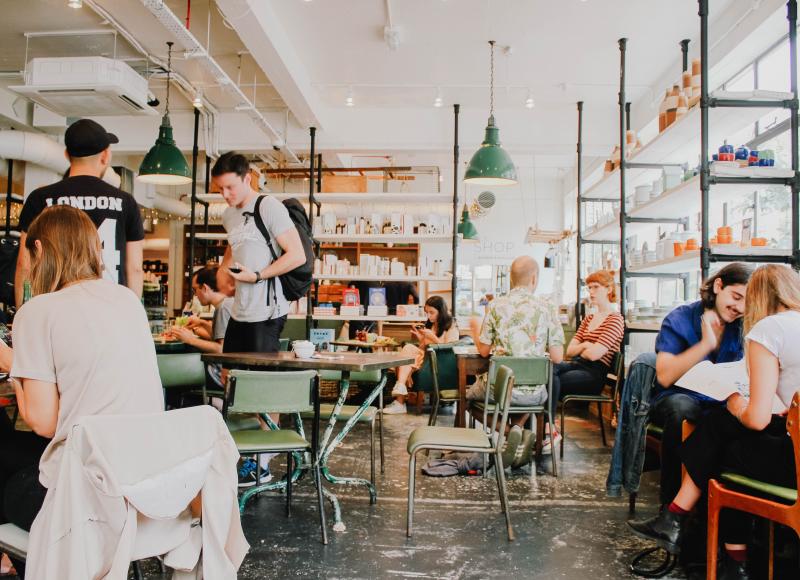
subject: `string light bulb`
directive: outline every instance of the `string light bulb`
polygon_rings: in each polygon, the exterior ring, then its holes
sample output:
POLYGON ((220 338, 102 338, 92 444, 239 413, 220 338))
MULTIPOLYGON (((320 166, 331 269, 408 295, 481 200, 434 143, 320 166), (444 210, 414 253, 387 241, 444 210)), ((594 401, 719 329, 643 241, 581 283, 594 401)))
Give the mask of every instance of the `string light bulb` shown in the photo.
POLYGON ((437 89, 437 95, 434 100, 433 106, 436 108, 441 108, 443 105, 443 98, 442 94, 441 89, 437 89))
POLYGON ((529 89, 525 103, 525 107, 529 109, 533 109, 535 106, 535 102, 532 94, 530 90, 529 89))
POLYGON ((81 0, 68 0, 67 4, 68 8, 79 9, 83 7, 83 1, 81 0))
POLYGON ((347 96, 345 100, 345 105, 348 107, 354 107, 355 105, 353 92, 352 87, 348 90, 348 92, 347 96))
POLYGON ((198 90, 195 94, 193 101, 193 107, 197 108, 198 109, 202 109, 204 105, 203 104, 203 95, 202 90, 198 90))

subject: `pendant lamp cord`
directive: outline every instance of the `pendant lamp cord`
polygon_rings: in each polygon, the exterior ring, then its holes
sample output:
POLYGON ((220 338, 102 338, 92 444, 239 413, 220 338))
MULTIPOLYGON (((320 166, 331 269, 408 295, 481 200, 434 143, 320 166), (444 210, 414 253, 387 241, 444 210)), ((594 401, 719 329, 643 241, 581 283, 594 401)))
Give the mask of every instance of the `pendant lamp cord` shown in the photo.
POLYGON ((490 116, 493 116, 494 108, 494 56, 495 40, 489 41, 490 47, 490 116))
POLYGON ((171 83, 171 55, 172 47, 174 43, 170 41, 167 42, 168 48, 168 63, 167 78, 165 114, 169 114, 170 81, 171 83))

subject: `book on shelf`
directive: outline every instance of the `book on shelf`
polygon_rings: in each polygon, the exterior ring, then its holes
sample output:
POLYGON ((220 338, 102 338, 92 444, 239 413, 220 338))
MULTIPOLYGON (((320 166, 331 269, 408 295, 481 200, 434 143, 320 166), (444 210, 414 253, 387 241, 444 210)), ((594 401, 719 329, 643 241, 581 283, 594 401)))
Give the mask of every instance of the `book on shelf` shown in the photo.
POLYGON ((345 316, 359 316, 363 315, 363 306, 348 306, 342 305, 340 308, 340 315, 345 316))
POLYGON ((388 306, 384 305, 370 305, 367 310, 369 316, 383 317, 388 316, 388 306))
POLYGON ((370 307, 377 306, 381 306, 385 307, 387 305, 386 292, 386 288, 382 287, 375 288, 369 288, 369 301, 368 303, 370 307))
POLYGON ((329 329, 311 328, 310 333, 309 340, 321 350, 327 350, 328 344, 335 339, 335 333, 334 329, 329 329))

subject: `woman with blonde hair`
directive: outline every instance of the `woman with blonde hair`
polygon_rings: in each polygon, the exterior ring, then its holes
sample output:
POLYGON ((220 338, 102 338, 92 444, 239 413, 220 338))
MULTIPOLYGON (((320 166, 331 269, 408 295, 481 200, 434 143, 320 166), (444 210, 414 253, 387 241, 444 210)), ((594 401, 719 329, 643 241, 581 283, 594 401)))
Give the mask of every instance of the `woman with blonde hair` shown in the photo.
POLYGON ((0 461, 0 522, 9 521, 28 530, 38 513, 47 509, 45 494, 53 493, 66 440, 74 424, 87 415, 149 413, 163 411, 163 398, 153 342, 145 312, 138 297, 129 289, 104 279, 100 239, 94 224, 83 211, 67 206, 55 206, 46 209, 34 220, 27 232, 26 246, 32 257, 31 283, 34 297, 20 308, 15 317, 13 329, 14 352, 11 371, 20 415, 36 435, 50 440, 40 459, 31 457, 27 466, 14 470, 8 456, 16 452, 14 434, 2 433, 4 461, 0 461))
MULTIPOLYGON (((796 345, 800 343, 800 276, 789 267, 780 265, 766 265, 757 269, 750 278, 746 298, 744 322, 746 368, 749 376, 749 399, 737 393, 729 397, 725 406, 711 409, 698 424, 696 429, 680 448, 679 453, 686 470, 680 489, 670 505, 656 517, 628 524, 637 535, 654 540, 662 547, 675 554, 679 551, 686 517, 707 490, 709 480, 728 470, 768 483, 793 488, 797 486, 792 440, 787 436, 785 411, 775 415, 774 408, 788 409, 794 395, 800 388, 800 353, 796 345)), ((724 510, 721 517, 720 534, 725 544, 721 578, 749 578, 746 566, 746 543, 750 535, 747 514, 733 510, 724 510)))

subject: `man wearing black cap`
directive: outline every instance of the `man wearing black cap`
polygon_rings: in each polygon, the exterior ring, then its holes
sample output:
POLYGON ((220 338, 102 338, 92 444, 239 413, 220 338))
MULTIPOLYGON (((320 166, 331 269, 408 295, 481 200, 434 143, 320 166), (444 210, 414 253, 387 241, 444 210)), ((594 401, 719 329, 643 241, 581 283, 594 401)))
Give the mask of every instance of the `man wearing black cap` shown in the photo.
POLYGON ((100 124, 88 119, 81 119, 70 125, 65 134, 66 156, 70 163, 68 175, 57 183, 37 189, 29 195, 20 214, 19 225, 22 235, 15 276, 15 294, 17 306, 21 306, 24 281, 30 277, 30 256, 25 247, 25 233, 34 219, 47 207, 54 205, 70 205, 86 212, 98 229, 103 249, 104 274, 106 278, 127 286, 141 297, 143 280, 142 261, 144 232, 140 213, 133 196, 105 182, 102 178, 110 165, 111 157, 110 145, 118 142, 118 138, 104 129, 100 124))

